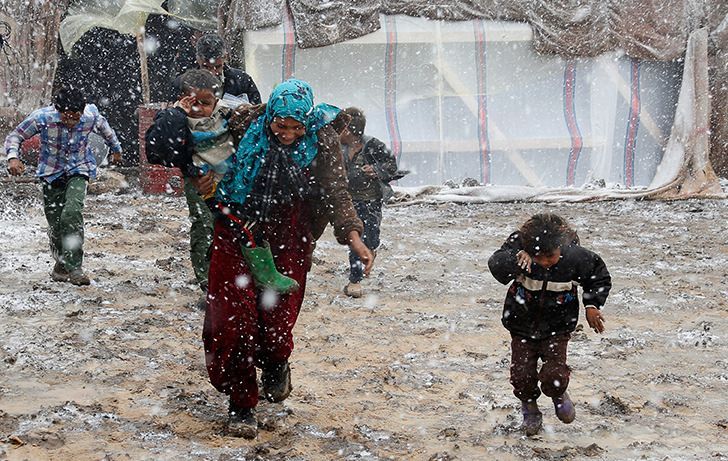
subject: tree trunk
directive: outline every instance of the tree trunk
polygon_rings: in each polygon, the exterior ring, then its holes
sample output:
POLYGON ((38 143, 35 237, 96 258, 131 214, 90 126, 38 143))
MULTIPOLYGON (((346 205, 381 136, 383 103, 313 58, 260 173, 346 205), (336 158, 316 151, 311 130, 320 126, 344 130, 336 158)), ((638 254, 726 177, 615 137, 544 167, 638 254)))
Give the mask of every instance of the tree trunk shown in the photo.
POLYGON ((0 136, 4 136, 20 119, 35 109, 49 103, 57 64, 58 34, 61 19, 68 7, 68 0, 29 2, 25 0, 3 0, 0 9, 0 20, 9 24, 11 31, 5 47, 0 53, 0 136))

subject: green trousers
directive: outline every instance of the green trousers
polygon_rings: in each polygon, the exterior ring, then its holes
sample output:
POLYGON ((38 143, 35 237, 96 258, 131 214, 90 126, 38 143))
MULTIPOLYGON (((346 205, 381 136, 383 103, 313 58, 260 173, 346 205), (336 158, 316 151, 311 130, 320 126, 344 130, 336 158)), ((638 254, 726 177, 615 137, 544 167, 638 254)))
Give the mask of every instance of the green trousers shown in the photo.
POLYGON ((80 176, 74 176, 64 181, 60 180, 50 184, 43 182, 44 211, 49 226, 48 230, 51 252, 55 261, 62 264, 68 272, 82 268, 83 257, 84 223, 82 215, 87 188, 87 178, 80 176))
POLYGON ((208 276, 210 261, 210 248, 213 236, 214 226, 214 221, 211 211, 189 179, 185 178, 184 190, 189 210, 189 217, 191 222, 190 239, 190 254, 191 262, 197 281, 201 287, 206 288, 208 283, 208 276))

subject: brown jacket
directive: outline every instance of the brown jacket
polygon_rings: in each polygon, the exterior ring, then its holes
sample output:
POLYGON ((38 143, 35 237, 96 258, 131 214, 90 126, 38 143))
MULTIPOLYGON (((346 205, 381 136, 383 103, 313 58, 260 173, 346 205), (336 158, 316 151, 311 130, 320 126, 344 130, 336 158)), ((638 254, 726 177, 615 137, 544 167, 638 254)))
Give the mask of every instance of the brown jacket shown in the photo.
MULTIPOLYGON (((348 244, 348 234, 352 231, 356 231, 361 235, 363 231, 363 225, 354 208, 351 197, 348 191, 348 182, 339 141, 338 134, 348 123, 349 116, 342 111, 332 123, 321 128, 318 132, 318 140, 319 150, 318 154, 311 164, 312 185, 322 188, 322 199, 312 200, 310 204, 311 216, 311 231, 315 241, 324 233, 326 225, 330 222, 334 227, 334 234, 338 242, 342 244, 348 244)), ((229 129, 234 136, 237 144, 243 136, 250 123, 265 112, 265 104, 258 105, 246 105, 238 107, 229 121, 229 129)))

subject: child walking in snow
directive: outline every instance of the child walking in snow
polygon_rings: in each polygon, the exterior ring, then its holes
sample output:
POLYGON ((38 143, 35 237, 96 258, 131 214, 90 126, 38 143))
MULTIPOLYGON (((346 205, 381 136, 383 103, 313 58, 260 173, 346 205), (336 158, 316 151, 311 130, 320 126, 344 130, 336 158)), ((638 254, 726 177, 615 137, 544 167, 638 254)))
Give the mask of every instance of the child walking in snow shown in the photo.
POLYGON ((41 145, 36 175, 42 182, 45 215, 48 223, 51 252, 55 261, 51 276, 54 281, 67 282, 77 285, 90 285, 90 279, 82 270, 84 231, 83 210, 88 181, 95 178, 97 165, 91 148, 88 144, 90 133, 99 133, 111 151, 111 163, 121 164, 122 148, 116 135, 94 104, 86 104, 86 98, 82 90, 67 85, 59 89, 53 96, 53 104, 34 111, 9 134, 5 141, 5 149, 8 161, 7 169, 11 175, 21 175, 26 167, 18 157, 21 143, 36 135, 40 135, 41 145))
POLYGON ((611 288, 611 276, 599 255, 580 246, 578 237, 564 219, 554 214, 536 214, 524 223, 519 230, 511 234, 502 247, 491 256, 488 263, 492 275, 503 284, 512 282, 507 293, 501 322, 511 334, 511 382, 515 396, 521 400, 524 430, 528 436, 537 434, 542 426, 542 414, 536 402, 542 392, 552 399, 557 418, 568 425, 576 418, 575 407, 567 392, 571 370, 567 364, 567 348, 571 333, 575 330, 579 316, 578 285, 583 287, 582 299, 588 324, 597 333, 604 332, 604 319, 600 310, 604 304, 611 288), (538 367, 539 358, 543 362, 539 372, 538 367))

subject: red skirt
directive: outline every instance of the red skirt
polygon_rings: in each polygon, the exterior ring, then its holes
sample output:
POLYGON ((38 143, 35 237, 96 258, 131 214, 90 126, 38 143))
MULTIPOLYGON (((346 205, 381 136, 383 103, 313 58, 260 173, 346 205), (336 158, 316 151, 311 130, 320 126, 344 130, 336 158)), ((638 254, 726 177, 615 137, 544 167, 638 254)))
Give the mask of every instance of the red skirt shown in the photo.
POLYGON ((292 332, 303 300, 307 274, 310 269, 313 245, 309 215, 304 206, 296 205, 276 213, 276 222, 262 227, 263 235, 270 245, 278 271, 296 280, 300 286, 299 291, 285 295, 276 294, 257 289, 242 255, 239 236, 221 221, 216 222, 209 273, 208 300, 203 332, 206 364, 211 383, 219 391, 229 395, 233 404, 240 408, 251 408, 257 406, 258 396, 256 368, 285 361, 289 358, 294 346, 292 332))

